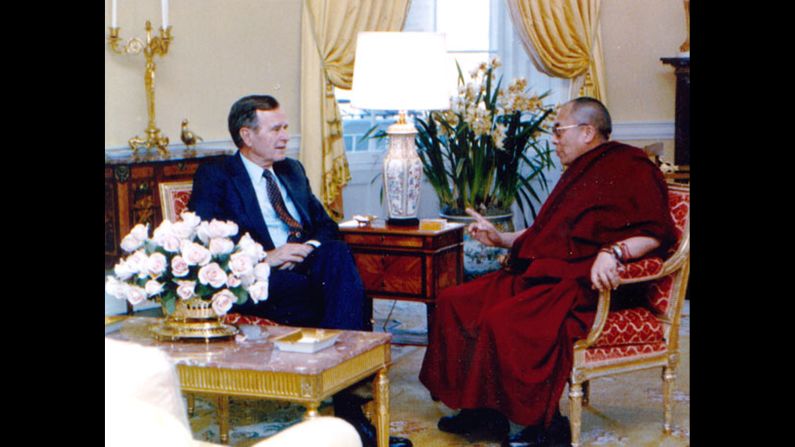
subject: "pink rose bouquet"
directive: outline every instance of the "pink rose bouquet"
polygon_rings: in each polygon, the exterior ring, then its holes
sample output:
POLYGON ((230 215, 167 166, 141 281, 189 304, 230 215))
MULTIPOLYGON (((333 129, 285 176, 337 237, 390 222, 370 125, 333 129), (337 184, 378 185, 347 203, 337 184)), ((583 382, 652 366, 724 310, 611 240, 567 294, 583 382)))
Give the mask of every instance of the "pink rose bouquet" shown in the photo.
POLYGON ((209 222, 203 221, 192 212, 183 212, 177 222, 165 220, 154 231, 150 238, 148 225, 137 224, 122 240, 121 247, 128 254, 114 266, 114 274, 107 277, 105 285, 106 293, 117 298, 126 300, 134 305, 149 300, 159 300, 169 314, 174 312, 176 300, 186 300, 197 297, 211 302, 213 310, 220 316, 226 314, 234 304, 244 304, 249 298, 255 302, 267 300, 270 266, 265 262, 266 254, 261 245, 257 243, 246 232, 236 244, 232 238, 238 234, 238 225, 231 221, 213 220, 209 222))

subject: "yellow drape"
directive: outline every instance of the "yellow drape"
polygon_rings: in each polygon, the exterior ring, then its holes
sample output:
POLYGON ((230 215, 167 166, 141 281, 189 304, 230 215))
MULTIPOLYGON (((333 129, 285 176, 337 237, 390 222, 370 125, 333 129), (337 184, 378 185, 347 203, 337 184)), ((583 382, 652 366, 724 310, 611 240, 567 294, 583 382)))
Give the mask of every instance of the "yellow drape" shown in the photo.
POLYGON ((350 89, 352 84, 356 38, 359 31, 400 31, 403 27, 411 0, 303 0, 302 20, 301 69, 301 135, 302 145, 300 158, 305 167, 313 191, 320 191, 320 198, 332 218, 339 220, 343 217, 342 200, 342 189, 351 178, 342 140, 342 124, 334 93, 334 87, 350 89))
POLYGON ((523 43, 526 50, 537 69, 548 75, 561 78, 572 79, 572 88, 569 96, 589 96, 597 98, 606 103, 606 89, 604 71, 604 63, 599 22, 600 0, 506 0, 514 26, 523 43))

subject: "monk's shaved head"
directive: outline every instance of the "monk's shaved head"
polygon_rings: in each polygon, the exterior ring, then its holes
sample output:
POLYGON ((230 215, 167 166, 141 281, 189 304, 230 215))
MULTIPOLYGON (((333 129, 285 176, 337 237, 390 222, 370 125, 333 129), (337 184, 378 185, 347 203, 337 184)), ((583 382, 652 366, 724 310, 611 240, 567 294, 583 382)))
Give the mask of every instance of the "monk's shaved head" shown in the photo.
POLYGON ((561 109, 566 108, 571 117, 577 122, 593 125, 605 140, 609 140, 612 130, 612 124, 610 115, 606 107, 599 100, 589 97, 579 97, 564 104, 561 109))

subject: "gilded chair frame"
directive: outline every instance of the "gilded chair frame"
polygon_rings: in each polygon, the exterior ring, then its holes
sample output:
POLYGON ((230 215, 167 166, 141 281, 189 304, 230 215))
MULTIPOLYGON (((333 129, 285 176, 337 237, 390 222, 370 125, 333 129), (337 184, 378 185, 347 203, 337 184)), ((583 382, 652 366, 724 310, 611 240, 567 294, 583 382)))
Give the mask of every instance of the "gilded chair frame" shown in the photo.
MULTIPOLYGON (((600 293, 595 319, 587 338, 578 341, 574 344, 573 357, 573 365, 569 381, 569 413, 573 447, 578 447, 580 443, 582 404, 588 405, 589 381, 596 378, 658 367, 662 367, 664 419, 663 430, 666 435, 671 433, 673 387, 679 362, 679 331, 681 312, 686 293, 690 267, 690 216, 689 209, 679 244, 673 255, 663 263, 661 270, 654 274, 638 277, 620 279, 619 285, 651 281, 673 274, 671 300, 665 312, 656 317, 661 321, 666 348, 659 352, 652 354, 629 356, 602 362, 597 365, 589 365, 586 361, 586 351, 594 345, 602 334, 610 309, 611 293, 609 289, 600 293)), ((689 188, 685 186, 669 184, 669 190, 689 193, 689 188)))

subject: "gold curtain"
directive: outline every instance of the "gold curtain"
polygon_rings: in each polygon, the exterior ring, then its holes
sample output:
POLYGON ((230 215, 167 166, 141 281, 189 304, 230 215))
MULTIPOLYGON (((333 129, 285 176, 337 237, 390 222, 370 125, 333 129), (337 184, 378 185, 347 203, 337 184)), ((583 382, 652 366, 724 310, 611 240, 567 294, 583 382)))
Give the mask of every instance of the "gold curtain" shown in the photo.
POLYGON ((342 189, 351 178, 342 140, 342 123, 334 92, 334 86, 350 90, 352 82, 357 33, 361 31, 400 31, 403 27, 411 0, 303 0, 302 20, 301 69, 301 147, 300 158, 306 169, 312 190, 320 192, 320 198, 331 217, 338 221, 343 218, 342 189))
POLYGON ((604 63, 599 22, 600 0, 506 0, 508 5, 512 21, 531 59, 538 70, 548 75, 572 80, 570 96, 590 96, 606 102, 606 89, 604 71, 604 63))

